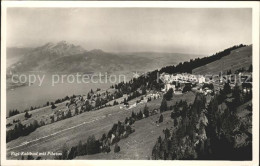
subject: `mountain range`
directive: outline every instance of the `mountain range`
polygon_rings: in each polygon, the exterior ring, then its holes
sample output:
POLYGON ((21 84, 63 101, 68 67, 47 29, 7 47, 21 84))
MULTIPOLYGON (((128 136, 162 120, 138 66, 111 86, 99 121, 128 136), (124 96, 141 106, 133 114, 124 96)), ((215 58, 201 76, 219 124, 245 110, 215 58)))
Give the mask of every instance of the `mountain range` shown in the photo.
POLYGON ((17 72, 37 71, 52 72, 62 72, 66 73, 85 72, 107 72, 109 73, 131 71, 148 71, 160 68, 167 65, 173 65, 183 61, 188 60, 192 57, 200 57, 203 55, 195 55, 176 53, 147 52, 129 52, 125 53, 121 52, 118 53, 108 52, 98 49, 90 50, 89 51, 80 46, 69 43, 65 41, 61 41, 57 43, 47 43, 39 47, 33 48, 19 48, 13 47, 7 48, 7 63, 8 71, 17 72))

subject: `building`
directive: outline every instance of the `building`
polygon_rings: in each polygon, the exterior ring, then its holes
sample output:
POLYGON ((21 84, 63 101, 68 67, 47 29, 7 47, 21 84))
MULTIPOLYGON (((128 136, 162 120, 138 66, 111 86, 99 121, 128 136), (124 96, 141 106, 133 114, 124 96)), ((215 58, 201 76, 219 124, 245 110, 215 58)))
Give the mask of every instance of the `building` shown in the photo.
POLYGON ((175 90, 175 85, 168 83, 166 83, 164 89, 162 89, 163 92, 167 92, 168 90, 172 88, 174 92, 175 90))
POLYGON ((251 93, 252 91, 252 84, 250 83, 242 83, 242 88, 244 93, 251 93))
POLYGON ((172 75, 171 80, 172 81, 178 81, 178 76, 176 75, 172 75))
POLYGON ((206 82, 206 80, 204 76, 200 75, 198 79, 198 83, 200 83, 201 84, 206 82))
POLYGON ((189 75, 189 81, 192 82, 198 82, 197 76, 195 75, 189 75))
POLYGON ((171 75, 163 73, 162 75, 161 73, 160 79, 165 83, 171 82, 170 81, 171 75))

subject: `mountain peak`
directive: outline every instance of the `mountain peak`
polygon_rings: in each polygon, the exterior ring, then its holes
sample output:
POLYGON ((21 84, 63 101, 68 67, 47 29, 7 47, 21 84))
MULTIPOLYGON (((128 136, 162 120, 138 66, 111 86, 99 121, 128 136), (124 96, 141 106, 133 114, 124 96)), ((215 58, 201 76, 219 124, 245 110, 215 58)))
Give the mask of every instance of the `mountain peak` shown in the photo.
POLYGON ((56 44, 67 44, 68 42, 64 40, 61 40, 61 41, 56 44))
POLYGON ((77 54, 85 52, 86 50, 83 48, 81 46, 72 44, 64 40, 63 40, 61 41, 60 41, 56 43, 49 42, 40 47, 39 47, 35 49, 37 51, 39 50, 44 51, 42 50, 48 51, 55 52, 59 54, 77 54))
POLYGON ((73 46, 75 45, 71 44, 64 40, 63 40, 59 42, 55 45, 58 46, 73 46))
POLYGON ((60 47, 64 49, 72 47, 75 47, 75 45, 71 44, 66 41, 63 40, 61 41, 57 43, 56 43, 55 47, 58 48, 56 47, 60 47))

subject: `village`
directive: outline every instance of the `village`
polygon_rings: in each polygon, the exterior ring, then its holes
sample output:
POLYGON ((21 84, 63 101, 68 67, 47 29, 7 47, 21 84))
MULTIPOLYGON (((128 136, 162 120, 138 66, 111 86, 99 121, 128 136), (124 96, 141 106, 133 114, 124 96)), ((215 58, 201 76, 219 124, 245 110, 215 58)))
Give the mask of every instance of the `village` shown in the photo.
POLYGON ((211 74, 205 75, 198 75, 186 73, 182 73, 174 74, 163 73, 160 75, 160 79, 164 83, 164 87, 161 92, 166 92, 170 89, 172 88, 175 95, 181 94, 188 91, 192 91, 204 94, 204 95, 213 94, 218 92, 223 88, 225 83, 229 83, 230 87, 234 88, 236 84, 240 86, 241 86, 242 89, 244 93, 251 91, 252 87, 252 73, 250 72, 240 72, 237 74, 233 74, 229 73, 225 75, 220 74, 216 75, 211 74))
POLYGON ((123 103, 120 107, 120 109, 125 109, 127 110, 135 107, 139 104, 145 103, 149 102, 149 99, 154 98, 160 98, 161 96, 172 88, 175 95, 180 95, 188 91, 192 91, 196 93, 200 93, 206 95, 213 95, 223 89, 225 83, 229 83, 232 90, 237 84, 241 89, 243 93, 248 93, 252 92, 252 72, 236 72, 236 74, 229 73, 228 74, 229 70, 226 75, 222 75, 222 73, 217 75, 212 74, 204 75, 199 75, 187 73, 181 73, 173 74, 163 73, 160 75, 160 79, 163 83, 165 87, 161 89, 161 92, 151 93, 146 94, 145 96, 130 105, 128 102, 121 102, 123 103))

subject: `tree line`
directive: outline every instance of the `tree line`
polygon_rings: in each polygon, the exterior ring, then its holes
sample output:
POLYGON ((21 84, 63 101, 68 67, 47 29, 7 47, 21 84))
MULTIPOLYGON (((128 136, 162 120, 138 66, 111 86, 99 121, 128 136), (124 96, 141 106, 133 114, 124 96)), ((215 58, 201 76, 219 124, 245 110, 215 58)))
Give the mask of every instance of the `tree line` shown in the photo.
POLYGON ((34 131, 39 127, 42 125, 40 124, 39 124, 37 120, 34 120, 33 123, 32 123, 28 125, 24 125, 20 122, 19 122, 16 124, 15 124, 14 128, 7 131, 6 136, 6 142, 10 142, 10 141, 15 139, 21 136, 26 136, 30 134, 30 133, 34 131))
MULTIPOLYGON (((178 102, 173 106, 171 116, 173 120, 173 129, 167 129, 163 130, 164 136, 157 139, 152 151, 152 159, 177 160, 188 160, 192 159, 207 160, 213 159, 214 160, 250 160, 252 157, 252 134, 246 130, 250 127, 250 123, 246 124, 240 122, 236 114, 237 108, 241 105, 252 99, 248 94, 242 92, 237 84, 232 90, 227 82, 223 89, 215 95, 207 105, 205 97, 201 94, 198 93, 192 105, 188 105, 186 101, 182 101, 178 102), (245 133, 248 137, 244 146, 238 148, 234 147, 235 143, 235 136, 240 134, 245 133), (222 105, 222 107, 218 106, 222 105)), ((248 109, 252 109, 252 107, 248 107, 248 109)))

